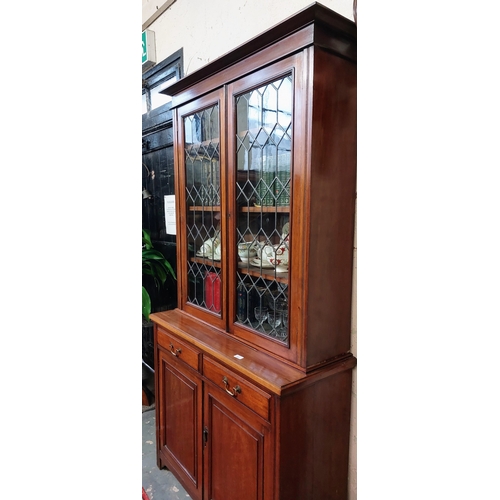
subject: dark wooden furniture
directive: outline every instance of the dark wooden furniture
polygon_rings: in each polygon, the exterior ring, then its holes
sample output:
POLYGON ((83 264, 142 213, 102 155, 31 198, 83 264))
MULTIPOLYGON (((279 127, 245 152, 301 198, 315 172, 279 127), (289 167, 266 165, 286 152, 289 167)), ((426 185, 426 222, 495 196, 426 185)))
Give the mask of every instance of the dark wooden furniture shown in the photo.
POLYGON ((352 370, 357 361, 350 351, 352 276, 356 165, 356 27, 352 22, 316 3, 169 87, 165 92, 173 96, 176 177, 178 308, 150 315, 155 327, 157 454, 159 467, 169 467, 194 499, 247 500, 346 499, 349 446, 352 370), (288 257, 288 267, 274 267, 263 257, 265 244, 268 250, 288 257), (241 248, 245 242, 261 254, 246 262, 241 248), (268 307, 268 318, 260 323, 255 307, 268 307), (272 313, 276 311, 281 323, 272 323, 272 313))

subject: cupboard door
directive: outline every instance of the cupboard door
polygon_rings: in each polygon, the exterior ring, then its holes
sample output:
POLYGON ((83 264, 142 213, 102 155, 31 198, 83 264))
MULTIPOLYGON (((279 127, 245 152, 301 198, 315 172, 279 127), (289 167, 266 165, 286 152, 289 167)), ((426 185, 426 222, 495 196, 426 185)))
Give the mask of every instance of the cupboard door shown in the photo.
POLYGON ((260 424, 258 420, 252 418, 249 412, 241 411, 241 404, 222 394, 218 393, 218 389, 213 388, 210 383, 205 383, 205 423, 206 439, 204 451, 205 477, 205 489, 204 498, 211 500, 263 500, 272 497, 272 459, 268 458, 269 454, 270 437, 267 426, 260 424))
POLYGON ((224 128, 223 95, 219 90, 178 109, 177 136, 180 143, 178 154, 179 199, 177 205, 180 212, 179 244, 180 254, 179 258, 181 287, 181 306, 202 319, 207 320, 216 326, 223 326, 223 306, 225 302, 224 279, 224 261, 227 252, 224 247, 225 227, 224 181, 221 172, 223 161, 225 144, 223 132, 224 128))
POLYGON ((188 492, 193 498, 201 499, 202 463, 201 438, 202 394, 202 383, 201 378, 187 369, 181 366, 180 362, 176 361, 169 352, 159 350, 159 369, 158 373, 160 397, 157 398, 158 405, 157 412, 158 446, 160 455, 164 460, 169 468, 175 471, 188 492))
POLYGON ((229 287, 232 294, 229 322, 235 334, 253 343, 293 360, 295 355, 297 339, 290 335, 289 306, 293 292, 291 278, 295 271, 293 264, 295 256, 292 246, 296 221, 292 217, 292 210, 294 191, 293 178, 295 155, 295 100, 302 97, 296 90, 296 81, 302 73, 301 56, 294 56, 250 75, 228 86, 229 103, 228 144, 229 157, 234 165, 234 174, 229 183, 229 201, 236 216, 229 230, 230 237, 229 245, 235 249, 235 260, 232 264, 229 287))

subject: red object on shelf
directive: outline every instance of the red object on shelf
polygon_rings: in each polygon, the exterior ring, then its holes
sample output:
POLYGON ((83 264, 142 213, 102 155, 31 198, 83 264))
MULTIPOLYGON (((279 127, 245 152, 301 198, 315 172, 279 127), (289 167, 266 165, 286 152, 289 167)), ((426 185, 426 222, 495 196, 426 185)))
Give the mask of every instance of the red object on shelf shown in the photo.
POLYGON ((220 292, 221 287, 221 283, 220 278, 218 274, 214 272, 207 272, 205 278, 205 303, 208 310, 220 313, 221 309, 220 292))
POLYGON ((149 498, 145 490, 144 491, 144 487, 142 487, 142 500, 149 500, 149 498))

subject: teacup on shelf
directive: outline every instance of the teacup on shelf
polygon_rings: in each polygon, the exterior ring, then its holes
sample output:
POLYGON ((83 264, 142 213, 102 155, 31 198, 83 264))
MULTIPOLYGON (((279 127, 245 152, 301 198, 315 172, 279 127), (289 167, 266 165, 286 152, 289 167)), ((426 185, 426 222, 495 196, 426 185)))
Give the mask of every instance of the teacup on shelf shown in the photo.
POLYGON ((238 254, 240 258, 243 262, 248 262, 248 260, 257 256, 257 251, 253 246, 253 242, 246 242, 238 244, 238 254))
POLYGON ((276 267, 276 272, 288 272, 288 265, 289 259, 288 248, 283 244, 278 245, 267 245, 263 248, 262 253, 262 259, 266 259, 269 263, 276 267))
POLYGON ((256 253, 256 257, 257 259, 261 259, 262 257, 262 250, 265 245, 265 242, 259 241, 257 241, 253 243, 252 248, 255 249, 256 253))
POLYGON ((221 260, 221 246, 219 238, 210 238, 205 241, 196 254, 198 257, 202 257, 215 260, 221 260))

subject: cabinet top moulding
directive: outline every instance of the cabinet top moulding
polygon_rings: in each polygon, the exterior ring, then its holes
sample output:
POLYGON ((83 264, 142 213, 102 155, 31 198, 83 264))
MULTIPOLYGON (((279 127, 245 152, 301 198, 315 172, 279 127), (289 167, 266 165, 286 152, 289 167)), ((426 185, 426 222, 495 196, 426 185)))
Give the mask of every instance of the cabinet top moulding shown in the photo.
MULTIPOLYGON (((160 92, 169 96, 174 96, 180 92, 212 76, 219 74, 236 63, 256 54, 266 48, 275 45, 280 41, 310 26, 312 31, 304 34, 302 41, 302 48, 313 43, 333 52, 342 57, 356 62, 356 50, 357 28, 354 22, 331 10, 316 2, 227 53, 212 61, 201 68, 189 74, 160 92), (325 26, 327 32, 316 31, 315 27, 325 26)), ((290 48, 283 47, 283 52, 279 57, 284 57, 301 47, 296 44, 290 44, 290 48)), ((174 99, 172 103, 174 107, 181 104, 174 99)), ((223 82, 227 83, 227 73, 223 82)))

